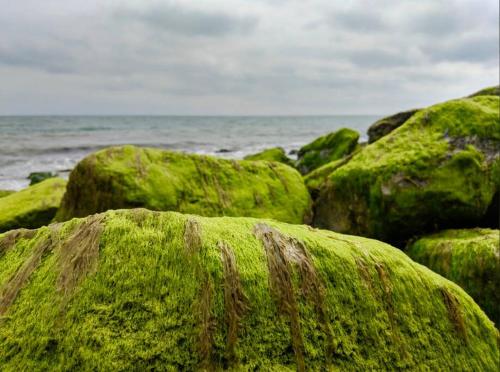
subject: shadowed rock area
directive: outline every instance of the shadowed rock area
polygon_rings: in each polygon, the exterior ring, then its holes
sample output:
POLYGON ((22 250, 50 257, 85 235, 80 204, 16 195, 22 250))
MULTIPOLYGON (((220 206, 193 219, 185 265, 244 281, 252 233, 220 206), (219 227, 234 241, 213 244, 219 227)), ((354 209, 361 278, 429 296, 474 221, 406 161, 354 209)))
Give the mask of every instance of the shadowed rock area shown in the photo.
POLYGON ((444 369, 495 370, 499 356, 497 345, 498 332, 483 312, 461 288, 411 260, 399 250, 378 241, 271 221, 248 218, 208 218, 136 209, 109 212, 42 228, 0 235, 0 361, 4 369, 121 370, 131 369, 214 370, 226 369, 261 370, 341 370, 444 369))

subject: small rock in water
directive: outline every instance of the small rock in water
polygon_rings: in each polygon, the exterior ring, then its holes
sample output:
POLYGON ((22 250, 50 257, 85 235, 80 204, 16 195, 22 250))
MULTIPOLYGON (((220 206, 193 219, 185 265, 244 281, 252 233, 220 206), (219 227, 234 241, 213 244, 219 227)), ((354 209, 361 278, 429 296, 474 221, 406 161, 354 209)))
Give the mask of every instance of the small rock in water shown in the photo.
POLYGON ((223 148, 218 150, 215 152, 220 153, 229 153, 233 151, 228 149, 223 148))
POLYGON ((29 174, 30 175, 26 178, 30 180, 30 186, 38 183, 46 179, 55 177, 58 176, 54 173, 50 172, 33 172, 29 174))

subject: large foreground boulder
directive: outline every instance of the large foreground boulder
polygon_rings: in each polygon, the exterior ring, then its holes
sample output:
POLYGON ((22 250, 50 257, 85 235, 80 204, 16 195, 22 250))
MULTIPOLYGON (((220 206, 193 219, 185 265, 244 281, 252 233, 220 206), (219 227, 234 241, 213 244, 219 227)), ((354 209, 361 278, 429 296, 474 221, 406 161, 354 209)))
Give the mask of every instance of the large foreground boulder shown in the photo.
POLYGON ((239 161, 219 159, 211 157, 129 146, 104 149, 89 156, 80 162, 71 173, 66 193, 56 219, 60 221, 76 217, 81 217, 111 209, 143 207, 153 210, 170 210, 209 216, 246 216, 271 218, 292 223, 301 223, 310 219, 310 197, 301 176, 295 169, 279 163, 270 162, 239 161))
POLYGON ((51 178, 20 191, 0 198, 0 232, 6 231, 19 228, 37 228, 49 224, 54 217, 58 209, 65 190, 66 181, 58 178, 51 178))
POLYGON ((476 228, 478 229, 450 230, 423 237, 412 244, 407 251, 410 257, 458 284, 467 291, 496 324, 500 327, 500 230, 476 228))
POLYGON ((386 135, 402 125, 411 117, 421 109, 412 109, 406 111, 395 114, 381 119, 377 121, 369 127, 368 132, 367 131, 369 138, 368 142, 372 143, 386 135))
POLYGON ((358 152, 346 164, 334 168, 319 188, 318 196, 315 202, 314 225, 340 232, 373 237, 399 245, 414 235, 454 227, 475 227, 488 215, 498 218, 498 212, 487 212, 490 206, 498 211, 498 205, 494 205, 494 196, 498 191, 500 175, 500 141, 499 96, 481 96, 450 101, 421 110, 409 119, 404 125, 358 152))
POLYGON ((294 167, 294 162, 286 154, 283 148, 279 147, 273 147, 275 148, 270 148, 262 151, 258 153, 252 154, 245 157, 244 160, 261 161, 274 161, 282 163, 294 167))
POLYGON ((342 158, 353 152, 357 148, 359 137, 359 133, 350 129, 344 128, 337 131, 318 138, 312 142, 302 147, 298 152, 298 158, 296 166, 302 174, 306 174, 328 163, 342 158))
POLYGON ((204 218, 169 212, 153 212, 145 210, 121 210, 45 227, 37 231, 22 230, 0 235, 0 366, 5 370, 186 370, 395 370, 496 370, 499 354, 497 345, 498 331, 476 303, 458 286, 410 260, 404 253, 384 243, 301 226, 248 218, 204 218))

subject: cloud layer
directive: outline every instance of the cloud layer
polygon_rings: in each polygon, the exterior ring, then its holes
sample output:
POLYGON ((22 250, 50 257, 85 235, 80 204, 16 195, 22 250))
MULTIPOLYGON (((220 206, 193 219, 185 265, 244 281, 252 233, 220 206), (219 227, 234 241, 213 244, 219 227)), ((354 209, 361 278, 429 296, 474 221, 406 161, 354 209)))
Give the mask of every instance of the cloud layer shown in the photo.
POLYGON ((397 2, 386 0, 364 0, 340 2, 325 0, 279 0, 147 1, 133 0, 72 2, 60 0, 26 0, 19 2, 0 0, 2 11, 0 15, 0 114, 343 114, 383 114, 468 94, 484 86, 498 84, 499 72, 498 0, 406 0, 397 2))

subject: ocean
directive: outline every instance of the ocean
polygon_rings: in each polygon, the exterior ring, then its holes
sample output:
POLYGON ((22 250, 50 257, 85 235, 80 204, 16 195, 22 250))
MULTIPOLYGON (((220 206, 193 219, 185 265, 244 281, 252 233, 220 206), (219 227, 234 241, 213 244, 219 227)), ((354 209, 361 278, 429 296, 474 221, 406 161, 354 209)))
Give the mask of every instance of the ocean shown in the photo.
POLYGON ((130 144, 239 159, 246 155, 274 146, 282 146, 287 152, 297 149, 319 136, 344 127, 351 128, 360 132, 362 141, 366 139, 366 129, 379 118, 375 116, 347 116, 249 117, 155 116, 21 116, 9 117, 0 117, 0 189, 18 190, 27 186, 29 182, 26 177, 33 171, 50 171, 66 177, 77 162, 90 153, 102 148, 113 145, 130 144))

